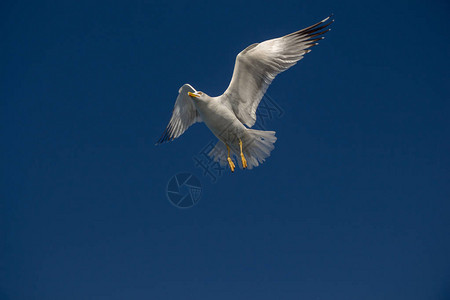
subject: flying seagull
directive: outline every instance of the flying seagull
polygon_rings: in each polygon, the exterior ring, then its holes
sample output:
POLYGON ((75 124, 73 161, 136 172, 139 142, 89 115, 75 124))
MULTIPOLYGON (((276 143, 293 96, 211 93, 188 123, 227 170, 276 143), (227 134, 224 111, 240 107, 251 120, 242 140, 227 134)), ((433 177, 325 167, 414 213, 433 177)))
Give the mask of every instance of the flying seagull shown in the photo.
POLYGON ((167 127, 157 144, 172 140, 179 137, 193 124, 197 122, 204 122, 207 126, 219 140, 215 146, 209 153, 210 157, 223 166, 228 165, 233 173, 235 169, 235 164, 230 154, 234 155, 240 168, 253 168, 264 162, 274 148, 274 144, 277 139, 274 131, 265 131, 250 129, 256 122, 256 110, 268 87, 276 76, 294 65, 322 39, 321 35, 329 31, 328 26, 334 22, 330 16, 320 22, 304 29, 281 37, 250 45, 237 55, 231 81, 227 89, 221 96, 212 97, 200 91, 196 91, 190 84, 184 84, 179 90, 179 94, 176 100, 171 118, 167 127))

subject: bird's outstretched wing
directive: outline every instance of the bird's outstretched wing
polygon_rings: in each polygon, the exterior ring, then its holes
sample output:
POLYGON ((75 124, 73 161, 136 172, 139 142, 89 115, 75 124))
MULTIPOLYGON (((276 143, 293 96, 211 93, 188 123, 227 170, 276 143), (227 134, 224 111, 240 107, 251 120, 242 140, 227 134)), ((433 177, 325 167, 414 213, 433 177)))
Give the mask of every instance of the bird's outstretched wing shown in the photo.
POLYGON ((324 38, 319 36, 330 30, 325 28, 335 21, 330 19, 330 16, 316 24, 301 30, 279 38, 269 40, 249 46, 237 55, 233 75, 229 86, 223 95, 222 99, 230 105, 239 120, 246 125, 250 127, 254 125, 256 120, 256 110, 268 87, 276 76, 294 65, 303 58, 303 55, 310 52, 309 48, 318 44, 317 42, 324 38))
POLYGON ((173 110, 172 116, 167 127, 161 137, 156 144, 160 144, 165 142, 170 141, 178 137, 184 133, 190 126, 196 122, 201 122, 201 119, 188 93, 189 92, 193 93, 197 91, 189 84, 184 84, 179 90, 179 94, 176 100, 173 110))

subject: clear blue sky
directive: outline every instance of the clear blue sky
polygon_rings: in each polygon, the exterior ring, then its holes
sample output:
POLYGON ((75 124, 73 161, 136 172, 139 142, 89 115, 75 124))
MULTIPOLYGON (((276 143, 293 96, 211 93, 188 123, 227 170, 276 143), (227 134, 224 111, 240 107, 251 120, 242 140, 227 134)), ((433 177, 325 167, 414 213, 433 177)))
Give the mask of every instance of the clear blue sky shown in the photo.
POLYGON ((450 26, 448 1, 304 1, 253 1, 255 2, 168 1, 4 1, 0 4, 1 64, 0 98, 1 104, 0 299, 311 299, 448 299, 450 295, 450 194, 449 173, 450 26), (203 124, 191 127, 181 138, 159 147, 153 146, 168 122, 179 87, 186 82, 212 96, 221 94, 229 83, 236 54, 250 44, 290 33, 319 21, 334 12, 336 21, 325 39, 296 66, 277 77, 267 93, 284 109, 284 116, 270 121, 267 129, 278 131, 276 147, 265 164, 251 171, 227 172, 214 184, 195 165, 192 158, 213 136, 203 124), (170 205, 164 192, 171 176, 181 171, 194 173, 204 185, 202 200, 193 208, 182 210, 170 205))

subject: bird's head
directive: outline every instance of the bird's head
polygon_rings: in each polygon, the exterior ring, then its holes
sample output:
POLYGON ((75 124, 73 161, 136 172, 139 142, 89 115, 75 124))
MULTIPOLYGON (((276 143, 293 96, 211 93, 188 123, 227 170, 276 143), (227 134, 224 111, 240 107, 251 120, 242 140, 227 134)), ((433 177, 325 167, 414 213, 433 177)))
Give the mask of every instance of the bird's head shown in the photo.
POLYGON ((195 99, 193 100, 205 100, 207 96, 206 94, 200 91, 195 91, 194 93, 190 92, 188 92, 188 95, 193 98, 195 99))

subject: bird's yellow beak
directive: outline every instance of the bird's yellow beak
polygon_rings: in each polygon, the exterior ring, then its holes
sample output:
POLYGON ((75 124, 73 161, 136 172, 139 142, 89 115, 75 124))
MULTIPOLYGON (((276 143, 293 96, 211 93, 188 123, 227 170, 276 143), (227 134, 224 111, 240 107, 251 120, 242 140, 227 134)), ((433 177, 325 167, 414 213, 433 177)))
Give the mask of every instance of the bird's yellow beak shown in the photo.
POLYGON ((192 97, 198 97, 200 96, 191 92, 188 92, 188 95, 192 97))

